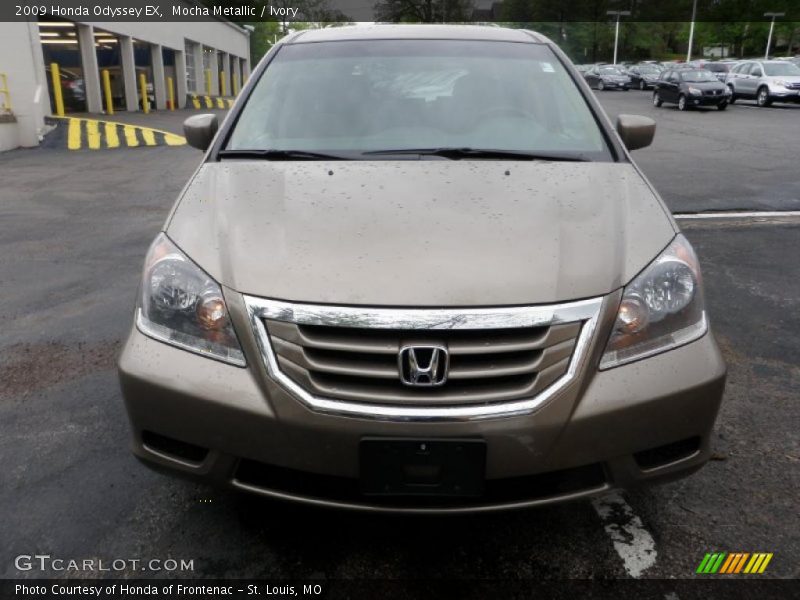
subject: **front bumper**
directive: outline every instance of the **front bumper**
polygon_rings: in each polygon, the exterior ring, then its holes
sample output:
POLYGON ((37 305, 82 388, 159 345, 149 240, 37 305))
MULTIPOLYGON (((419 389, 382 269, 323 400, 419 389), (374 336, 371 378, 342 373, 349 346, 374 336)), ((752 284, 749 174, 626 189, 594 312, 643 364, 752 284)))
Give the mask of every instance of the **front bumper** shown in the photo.
POLYGON ((770 87, 769 90, 769 95, 772 100, 778 102, 800 102, 800 90, 792 90, 781 87, 781 88, 770 87))
POLYGON ((646 482, 672 479, 694 472, 708 460, 710 435, 724 389, 725 366, 711 334, 670 352, 607 371, 595 370, 607 331, 609 308, 605 309, 606 324, 598 330, 589 355, 575 383, 529 415, 461 422, 421 422, 381 421, 318 413, 308 409, 267 376, 250 331, 240 320, 233 301, 234 320, 250 365, 245 369, 227 365, 154 341, 133 328, 119 361, 120 381, 133 431, 133 452, 149 466, 223 486, 312 504, 369 510, 423 512, 492 510, 545 504, 585 497, 646 482), (479 437, 487 442, 486 497, 460 500, 380 500, 359 494, 359 443, 364 436, 432 439, 479 437))
POLYGON ((603 84, 606 89, 629 89, 630 86, 630 82, 621 82, 607 81, 603 81, 603 84))
POLYGON ((727 104, 730 100, 730 95, 724 94, 716 96, 705 96, 707 95, 700 96, 688 95, 687 97, 688 103, 692 106, 718 106, 722 104, 727 104))

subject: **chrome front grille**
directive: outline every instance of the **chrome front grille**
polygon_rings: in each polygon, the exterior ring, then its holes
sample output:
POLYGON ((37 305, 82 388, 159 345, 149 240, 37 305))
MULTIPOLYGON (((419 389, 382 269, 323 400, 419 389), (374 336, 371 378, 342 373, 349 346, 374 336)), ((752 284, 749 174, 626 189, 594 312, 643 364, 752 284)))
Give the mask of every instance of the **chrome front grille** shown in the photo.
POLYGON ((311 394, 348 401, 405 405, 457 405, 511 401, 535 395, 566 373, 580 330, 580 323, 509 329, 419 331, 307 325, 265 320, 267 331, 280 368, 285 374, 311 394), (397 355, 405 345, 441 345, 449 351, 450 361, 446 384, 438 387, 412 387, 401 383, 397 355))
POLYGON ((457 420, 508 416, 529 413, 567 386, 573 379, 589 345, 602 304, 602 298, 545 306, 462 309, 401 309, 346 307, 292 303, 244 296, 245 305, 269 375, 311 410, 365 418, 415 420, 457 420), (446 382, 438 386, 406 386, 401 379, 400 352, 408 346, 445 348, 450 358, 446 382))

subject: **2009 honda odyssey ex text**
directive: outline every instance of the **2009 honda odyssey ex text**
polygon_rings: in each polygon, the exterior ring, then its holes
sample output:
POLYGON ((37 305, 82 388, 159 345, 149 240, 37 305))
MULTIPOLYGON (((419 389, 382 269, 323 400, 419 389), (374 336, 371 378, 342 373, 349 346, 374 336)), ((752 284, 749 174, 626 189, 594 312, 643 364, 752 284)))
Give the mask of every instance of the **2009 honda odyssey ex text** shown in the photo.
POLYGON ((627 153, 650 143, 656 126, 650 119, 622 114, 613 129, 582 78, 555 44, 533 32, 490 27, 389 25, 304 31, 288 36, 264 57, 219 131, 215 115, 195 115, 184 124, 189 143, 208 152, 147 253, 134 323, 119 362, 121 384, 134 434, 134 454, 151 466, 264 495, 326 505, 374 510, 439 511, 486 510, 556 502, 692 473, 708 459, 710 434, 724 389, 725 365, 708 327, 697 257, 664 205, 627 153))

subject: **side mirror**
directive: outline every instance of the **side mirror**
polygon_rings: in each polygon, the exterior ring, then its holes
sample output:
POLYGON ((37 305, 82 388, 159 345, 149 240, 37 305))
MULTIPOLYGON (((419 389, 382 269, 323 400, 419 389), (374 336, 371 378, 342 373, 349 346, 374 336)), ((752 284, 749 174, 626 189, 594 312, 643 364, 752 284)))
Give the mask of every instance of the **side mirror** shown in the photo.
POLYGON ((656 124, 654 120, 647 117, 635 115, 623 115, 618 116, 616 127, 617 131, 628 150, 633 150, 649 146, 652 142, 655 134, 656 124))
POLYGON ((217 132, 219 124, 216 114, 201 114, 189 117, 184 121, 183 128, 187 143, 191 146, 204 151, 207 149, 217 132))

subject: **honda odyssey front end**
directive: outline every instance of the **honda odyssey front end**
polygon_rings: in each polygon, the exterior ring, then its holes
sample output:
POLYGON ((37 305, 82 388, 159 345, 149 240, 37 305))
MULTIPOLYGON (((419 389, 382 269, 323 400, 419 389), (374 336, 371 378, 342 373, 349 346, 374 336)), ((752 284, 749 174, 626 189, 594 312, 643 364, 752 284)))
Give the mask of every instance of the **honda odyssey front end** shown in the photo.
POLYGON ((221 128, 209 114, 187 120, 188 141, 208 152, 147 253, 133 326, 119 362, 121 384, 133 431, 133 453, 153 468, 271 497, 337 507, 394 511, 488 510, 552 503, 688 474, 704 465, 725 380, 725 366, 710 332, 696 254, 627 152, 651 140, 655 124, 641 117, 621 116, 615 132, 577 71, 551 42, 529 31, 451 26, 377 26, 327 29, 290 35, 264 58, 221 128))

